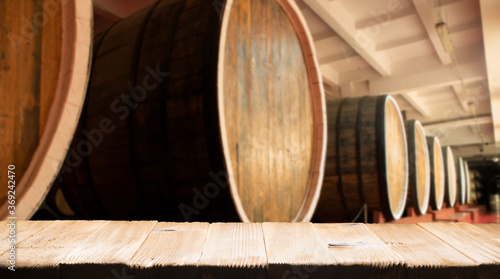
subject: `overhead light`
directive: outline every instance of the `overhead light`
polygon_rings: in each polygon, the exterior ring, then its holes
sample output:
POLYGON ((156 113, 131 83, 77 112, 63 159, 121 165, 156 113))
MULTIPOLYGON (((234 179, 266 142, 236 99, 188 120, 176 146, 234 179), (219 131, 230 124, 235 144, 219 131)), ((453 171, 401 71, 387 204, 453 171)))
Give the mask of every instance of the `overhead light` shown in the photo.
POLYGON ((493 157, 492 160, 494 162, 498 162, 499 160, 499 158, 497 157, 493 157))
POLYGON ((444 49, 447 53, 452 53, 453 51, 453 45, 451 41, 446 23, 442 22, 440 22, 435 25, 435 26, 440 38, 442 45, 444 49))

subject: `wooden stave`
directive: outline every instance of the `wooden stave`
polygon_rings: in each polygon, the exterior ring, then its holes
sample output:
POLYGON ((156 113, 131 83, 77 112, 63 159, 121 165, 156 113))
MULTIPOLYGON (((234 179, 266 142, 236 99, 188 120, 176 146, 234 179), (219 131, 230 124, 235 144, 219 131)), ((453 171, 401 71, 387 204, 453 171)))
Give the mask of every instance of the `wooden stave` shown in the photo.
MULTIPOLYGON (((235 195, 228 188, 220 189, 220 195, 215 199, 211 200, 207 210, 202 210, 200 215, 196 216, 197 220, 237 221, 240 217, 243 221, 249 221, 244 219, 241 215, 237 216, 235 206, 230 198, 235 195)), ((192 78, 186 82, 179 84, 168 84, 170 90, 176 90, 181 92, 187 88, 193 92, 203 84, 211 84, 215 77, 217 61, 216 53, 219 41, 219 36, 218 31, 210 31, 210 35, 206 36, 205 43, 198 41, 199 45, 211 45, 210 50, 210 57, 206 58, 210 65, 205 67, 204 75, 201 80, 197 77, 192 78)), ((204 155, 203 162, 196 162, 200 165, 206 169, 198 173, 207 173, 211 170, 215 170, 215 173, 226 172, 225 162, 221 156, 222 152, 219 148, 221 140, 221 136, 216 133, 205 136, 201 135, 202 141, 211 142, 204 145, 211 146, 217 146, 217 148, 212 148, 202 152, 204 155)), ((212 26, 209 30, 219 30, 221 22, 220 14, 213 9, 213 3, 187 0, 188 1, 176 1, 184 3, 183 10, 190 10, 191 14, 195 8, 199 7, 198 15, 195 18, 199 20, 193 24, 198 27, 206 25, 207 22, 197 23, 204 20, 209 21, 212 26), (209 15, 203 14, 208 11, 209 15)), ((96 203, 91 212, 85 212, 84 208, 80 205, 74 210, 80 215, 90 219, 96 216, 104 216, 102 218, 122 219, 139 218, 141 217, 132 213, 139 211, 138 207, 133 208, 128 212, 118 215, 119 212, 113 212, 113 214, 109 214, 110 210, 114 210, 108 204, 110 199, 96 203), (104 214, 99 215, 99 211, 104 214)), ((214 83, 210 90, 210 97, 203 97, 203 113, 198 113, 198 119, 203 118, 206 127, 211 127, 215 132, 219 125, 219 119, 214 115, 217 115, 216 107, 217 101, 215 92, 217 91, 214 83)), ((173 194, 170 200, 175 206, 180 203, 192 206, 193 193, 185 190, 189 188, 203 192, 203 186, 214 182, 206 177, 201 177, 197 183, 188 183, 176 187, 178 192, 182 192, 185 196, 179 197, 179 193, 173 194)), ((310 207, 303 210, 302 215, 298 216, 296 221, 307 221, 315 207, 314 197, 318 197, 320 187, 319 181, 316 191, 313 188, 305 199, 310 199, 309 204, 303 204, 303 207, 310 207), (318 192, 314 195, 314 191, 318 192)), ((167 215, 173 211, 180 211, 176 208, 169 208, 158 215, 149 215, 156 219, 181 220, 179 215, 167 215)), ((64 191, 68 196, 68 202, 74 206, 78 198, 75 194, 75 186, 80 186, 72 182, 71 188, 64 191)), ((293 4, 286 1, 278 1, 287 13, 296 12, 298 8, 293 4)), ((310 70, 313 74, 309 79, 321 80, 317 68, 317 64, 313 55, 312 57, 316 65, 308 65, 310 70), (317 76, 313 76, 315 72, 317 76)), ((89 181, 95 180, 96 175, 91 175, 98 170, 86 169, 78 170, 86 176, 90 177, 89 181)), ((206 47, 198 47, 191 43, 186 51, 191 52, 195 52, 197 48, 199 52, 206 52, 206 47)), ((191 36, 187 32, 177 29, 175 34, 180 34, 181 40, 188 40, 191 36)), ((83 195, 88 197, 87 199, 96 198, 96 193, 96 189, 88 189, 83 195)), ((89 164, 88 162, 81 165, 88 165, 92 166, 102 158, 95 159, 90 155, 89 161, 95 160, 89 164)), ((194 123, 184 123, 177 125, 179 132, 187 126, 188 127, 194 123)), ((316 89, 316 92, 322 92, 322 86, 315 81, 313 85, 316 89)), ((174 52, 180 53, 181 48, 186 49, 185 45, 174 46, 174 52)), ((324 106, 324 101, 320 100, 319 107, 316 103, 315 108, 321 112, 321 106, 324 106)), ((104 50, 102 54, 97 51, 95 57, 100 57, 105 54, 109 50, 104 50)), ((229 0, 227 4, 222 6, 229 10, 232 7, 229 0)), ((316 174, 316 179, 322 178, 322 170, 316 174)), ((183 20, 182 17, 177 23, 177 27, 182 26, 183 20)), ((178 61, 185 61, 186 57, 179 57, 178 61)), ((120 22, 110 28, 119 28, 120 22)), ((306 34, 311 41, 309 32, 302 32, 306 34)), ((322 148, 326 150, 326 142, 325 142, 322 148)), ((149 10, 143 10, 142 13, 146 14, 149 10)), ((318 158, 320 164, 324 159, 318 158)), ((157 3, 166 3, 167 1, 161 1, 157 3)), ((170 163, 170 168, 176 167, 170 163)), ((71 182, 71 176, 66 179, 71 182)), ((174 74, 179 75, 179 70, 174 74)), ((220 11, 225 15, 226 11, 220 11)), ((187 73, 189 77, 193 73, 187 73)), ((180 79, 177 75, 174 79, 180 79)), ((123 158, 127 161, 131 158, 123 158)), ((143 194, 149 191, 142 191, 143 194)), ((173 41, 178 41, 174 37, 173 41)), ((102 193, 97 195, 102 197, 102 193)), ((169 78, 173 78, 171 74, 169 78)), ((313 84, 313 80, 309 81, 313 84)), ((320 137, 319 142, 322 142, 320 137)))
MULTIPOLYGON (((40 120, 39 127, 29 126, 30 131, 36 131, 39 139, 33 149, 34 153, 28 152, 22 148, 15 147, 22 151, 29 165, 15 169, 16 175, 16 205, 15 216, 21 220, 31 218, 42 204, 58 172, 72 138, 84 100, 88 77, 91 57, 92 15, 92 2, 88 0, 77 1, 73 0, 59 1, 43 0, 45 1, 32 1, 34 5, 39 5, 40 9, 31 14, 18 15, 18 19, 25 21, 19 26, 33 30, 35 37, 41 34, 44 39, 40 43, 43 52, 38 57, 45 66, 37 71, 40 75, 42 86, 45 82, 45 89, 41 88, 40 97, 40 102, 45 103, 45 107, 40 109, 40 120), (32 23, 27 19, 32 17, 32 23)), ((1 219, 9 218, 8 202, 1 203, 1 219)), ((30 59, 38 56, 34 52, 32 56, 20 56, 30 59)), ((32 38, 28 36, 27 44, 32 44, 32 38)), ((14 30, 13 35, 20 35, 18 31, 14 30)), ((27 39, 22 37, 21 45, 27 39)), ((27 0, 21 4, 28 4, 27 0)))
POLYGON ((458 196, 458 201, 460 205, 466 204, 466 193, 467 187, 466 176, 465 172, 464 161, 462 157, 458 157, 456 161, 456 169, 458 170, 457 179, 457 189, 459 189, 457 196, 458 196))
POLYGON ((430 196, 430 168, 429 155, 425 133, 422 126, 418 120, 410 120, 406 122, 406 128, 408 145, 409 161, 409 182, 407 202, 407 207, 412 207, 419 216, 426 213, 428 209, 430 196), (424 179, 419 179, 417 175, 416 166, 418 165, 416 156, 411 155, 417 153, 420 148, 425 152, 425 167, 424 174, 426 175, 424 179), (417 147, 416 138, 416 129, 421 129, 423 137, 424 146, 417 147), (423 201, 420 202, 419 190, 417 191, 419 183, 424 183, 424 193, 420 193, 423 197, 423 201))
POLYGON ((446 175, 445 176, 445 195, 444 199, 448 207, 453 207, 457 200, 457 186, 456 182, 457 178, 455 166, 455 162, 452 150, 450 146, 441 147, 442 149, 444 160, 444 166, 446 175))
POLYGON ((465 202, 466 204, 470 204, 471 202, 471 186, 469 169, 468 164, 466 160, 463 161, 465 174, 466 182, 466 189, 465 202))
MULTIPOLYGON (((403 201, 397 214, 393 213, 388 205, 387 182, 384 178, 385 173, 384 168, 380 168, 381 164, 385 166, 385 152, 378 152, 386 147, 383 129, 384 117, 384 109, 380 109, 389 99, 394 100, 388 95, 381 96, 367 96, 359 98, 347 98, 328 102, 328 128, 329 132, 327 160, 324 181, 320 199, 313 220, 315 222, 351 222, 353 218, 362 208, 364 200, 370 213, 376 210, 382 211, 389 220, 400 218, 404 210, 407 192, 405 188, 403 201), (374 120, 372 126, 373 132, 365 138, 364 143, 371 142, 372 150, 365 148, 367 144, 360 145, 361 130, 356 120, 361 117, 374 120), (359 164, 360 158, 364 158, 372 156, 372 167, 368 164, 359 164), (355 110, 360 104, 364 109, 355 110), (340 132, 339 129, 347 129, 340 132), (345 114, 346 106, 348 113, 345 114)), ((406 150, 406 138, 403 143, 406 150)))
POLYGON ((428 148, 429 152, 430 163, 431 177, 430 205, 434 210, 441 210, 444 200, 444 173, 443 158, 440 143, 437 137, 427 137, 428 148), (436 197, 436 182, 437 182, 440 192, 441 193, 439 197, 436 197), (438 176, 436 178, 436 172, 439 172, 438 176), (435 159, 437 155, 437 165, 435 159), (440 181, 438 177, 442 178, 440 181), (435 152, 438 152, 435 156, 435 152))

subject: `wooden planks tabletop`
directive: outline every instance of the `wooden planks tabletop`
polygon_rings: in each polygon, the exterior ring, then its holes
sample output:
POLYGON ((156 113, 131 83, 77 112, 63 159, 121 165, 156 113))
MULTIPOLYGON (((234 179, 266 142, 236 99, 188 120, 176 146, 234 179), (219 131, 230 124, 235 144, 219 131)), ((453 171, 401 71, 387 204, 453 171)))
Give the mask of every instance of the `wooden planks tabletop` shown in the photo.
POLYGON ((8 240, 9 230, 6 221, 0 223, 0 278, 338 278, 500 278, 500 224, 436 223, 402 224, 367 224, 260 223, 174 223, 149 221, 17 221, 16 265, 15 272, 8 269, 10 253, 8 240))

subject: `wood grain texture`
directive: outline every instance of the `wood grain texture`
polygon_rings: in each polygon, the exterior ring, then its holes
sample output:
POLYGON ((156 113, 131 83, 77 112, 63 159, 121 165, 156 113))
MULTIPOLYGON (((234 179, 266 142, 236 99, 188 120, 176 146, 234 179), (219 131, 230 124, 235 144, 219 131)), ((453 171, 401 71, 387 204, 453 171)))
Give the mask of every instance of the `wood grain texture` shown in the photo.
POLYGON ((498 278, 498 274, 500 274, 500 253, 498 252, 500 248, 500 240, 485 231, 470 224, 460 223, 421 223, 420 226, 450 245, 465 254, 479 265, 479 278, 498 278))
POLYGON ((124 221, 118 222, 108 222, 102 225, 83 241, 62 260, 60 266, 60 278, 87 278, 107 274, 111 275, 113 270, 120 270, 128 266, 135 253, 146 239, 156 225, 157 221, 148 221, 128 222, 124 221), (90 269, 85 265, 90 265, 94 267, 90 269))
MULTIPOLYGON (((19 219, 29 219, 39 207, 49 190, 63 160, 75 127, 82 103, 87 81, 88 72, 92 14, 90 0, 73 1, 69 0, 63 3, 49 0, 33 1, 21 1, 15 5, 8 1, 2 1, 0 10, 1 20, 5 20, 4 29, 2 33, 0 86, 2 87, 0 107, 0 128, 8 133, 2 140, 0 147, 0 155, 7 160, 0 162, 2 169, 13 163, 16 167, 16 213, 19 219), (4 104, 10 107, 4 110, 4 104)), ((0 218, 5 219, 8 213, 7 205, 4 201, 7 185, 6 181, 7 177, 2 175, 0 179, 1 184, 0 205, 0 218)))
POLYGON ((201 273, 199 277, 204 278, 267 278, 267 259, 264 241, 262 223, 228 223, 226 224, 214 224, 210 225, 203 250, 203 254, 198 263, 201 273))
MULTIPOLYGON (((17 278, 38 278, 42 277, 49 278, 58 278, 59 274, 59 265, 71 251, 75 250, 83 241, 92 235, 92 233, 105 223, 104 221, 57 221, 53 222, 49 222, 38 231, 35 231, 31 228, 28 229, 30 232, 28 237, 17 245, 17 252, 18 260, 16 264, 16 271, 13 275, 17 278)), ((19 224, 29 224, 27 221, 19 224)), ((6 258, 6 254, 1 256, 6 258)))
POLYGON ((315 142, 315 130, 313 110, 313 95, 310 85, 307 66, 300 40, 290 18, 277 1, 261 1, 239 0, 234 2, 229 15, 224 55, 223 83, 224 103, 220 105, 224 115, 223 124, 226 132, 227 150, 235 186, 231 184, 234 199, 239 199, 247 219, 251 221, 293 221, 301 208, 309 188, 316 187, 311 181, 311 173, 315 171, 312 166, 312 158, 315 142))
POLYGON ((328 249, 332 257, 338 262, 339 274, 347 274, 351 278, 395 278, 404 276, 404 271, 401 267, 403 262, 403 258, 392 250, 389 246, 370 231, 370 227, 363 224, 314 224, 315 227, 322 238, 330 247, 328 249))
POLYGON ((442 240, 430 234, 416 224, 390 224, 374 225, 367 225, 370 231, 386 243, 390 250, 401 256, 406 270, 406 276, 403 278, 443 278, 474 278, 477 273, 477 266, 476 262, 465 255, 458 249, 452 245, 448 245, 442 242, 442 240))
POLYGON ((418 215, 425 214, 428 208, 430 192, 430 169, 429 154, 424 129, 418 120, 406 121, 406 131, 408 151, 409 169, 409 173, 407 203, 407 208, 412 207, 418 215))
POLYGON ((328 249, 328 244, 318 233, 313 224, 309 223, 264 223, 262 224, 269 270, 269 278, 291 278, 293 274, 304 273, 312 278, 319 278, 328 274, 332 274, 336 270, 332 267, 338 263, 328 249))
POLYGON ((457 178, 455 164, 455 159, 451 147, 447 146, 442 148, 444 162, 445 176, 445 186, 444 199, 448 206, 453 207, 457 199, 457 178))
POLYGON ((360 98, 349 98, 328 102, 329 136, 327 159, 324 182, 320 199, 315 214, 314 220, 321 222, 350 222, 366 203, 370 213, 376 210, 384 211, 389 219, 397 219, 402 215, 406 199, 408 167, 406 141, 402 120, 399 110, 391 96, 367 96, 360 98))
POLYGON ((167 223, 159 222, 154 228, 148 237, 135 253, 130 263, 132 269, 131 273, 140 278, 163 278, 167 277, 176 278, 197 278, 198 274, 197 265, 203 253, 204 247, 209 226, 209 223, 167 223))
MULTIPOLYGON (((43 228, 51 223, 50 221, 38 221, 28 222, 25 221, 21 222, 17 222, 16 231, 16 242, 18 243, 31 236, 39 231, 43 228)), ((1 232, 0 241, 0 253, 3 255, 9 248, 9 243, 7 240, 9 236, 10 231, 7 225, 11 220, 7 221, 3 221, 0 223, 3 227, 1 232)), ((1 264, 5 266, 6 262, 2 260, 1 264)))
MULTIPOLYGON (((6 171, 8 165, 15 164, 17 174, 16 181, 20 180, 26 170, 39 143, 40 123, 40 114, 41 82, 42 68, 42 39, 43 29, 33 24, 33 16, 42 12, 43 5, 38 4, 38 0, 17 2, 5 1, 0 2, 0 21, 4 31, 0 32, 0 86, 2 90, 0 96, 0 128, 3 132, 0 143, 0 157, 4 160, 0 162, 1 169, 6 171)), ((7 195, 8 175, 1 174, 0 179, 0 204, 5 204, 7 195)), ((48 73, 51 78, 47 83, 52 87, 57 80, 57 72, 53 73, 48 73)), ((54 47, 60 42, 60 38, 54 38, 54 47)), ((50 106, 50 102, 44 103, 45 109, 50 106)), ((58 21, 59 17, 52 21, 58 21)))
POLYGON ((391 218, 398 219, 404 210, 406 202, 408 182, 408 157, 407 144, 403 121, 399 108, 395 100, 390 97, 385 103, 385 132, 386 160, 387 168, 386 172, 387 180, 387 190, 389 198, 389 203, 392 214, 391 218))
POLYGON ((443 204, 444 200, 445 175, 444 168, 444 162, 440 143, 437 137, 427 137, 427 142, 429 154, 431 175, 430 201, 429 203, 433 210, 440 210, 443 204))
MULTIPOLYGON (((437 223, 368 225, 362 224, 260 223, 176 223, 101 221, 19 221, 18 226, 17 259, 17 271, 13 273, 7 269, 7 261, 0 262, 0 276, 7 278, 226 278, 484 278, 498 278, 500 243, 498 236, 499 224, 437 223)), ((0 222, 0 233, 6 233, 7 222, 0 222)), ((0 251, 0 256, 5 258, 7 249, 0 251)), ((7 243, 5 238, 1 238, 2 243, 7 243)))
POLYGON ((500 224, 474 224, 475 227, 483 230, 488 232, 489 234, 497 239, 500 239, 500 224))

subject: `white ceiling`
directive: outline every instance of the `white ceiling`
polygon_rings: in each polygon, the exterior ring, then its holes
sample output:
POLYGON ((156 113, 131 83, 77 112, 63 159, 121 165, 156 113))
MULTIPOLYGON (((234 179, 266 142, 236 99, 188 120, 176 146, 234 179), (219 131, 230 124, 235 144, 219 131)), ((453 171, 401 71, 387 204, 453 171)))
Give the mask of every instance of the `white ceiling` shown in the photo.
POLYGON ((455 155, 470 157, 476 155, 499 155, 500 145, 494 141, 500 142, 500 120, 496 112, 492 113, 492 107, 499 106, 500 84, 500 77, 492 73, 500 70, 499 66, 492 63, 500 58, 500 1, 491 0, 296 0, 307 22, 314 40, 327 91, 327 98, 332 99, 343 97, 383 94, 392 94, 408 119, 416 119, 423 123, 427 133, 439 137, 442 145, 452 145, 455 155), (446 22, 455 54, 448 54, 444 49, 435 26, 439 22, 446 22), (491 80, 496 78, 497 91, 493 91, 491 80), (488 30, 483 30, 483 25, 489 25, 488 30))

